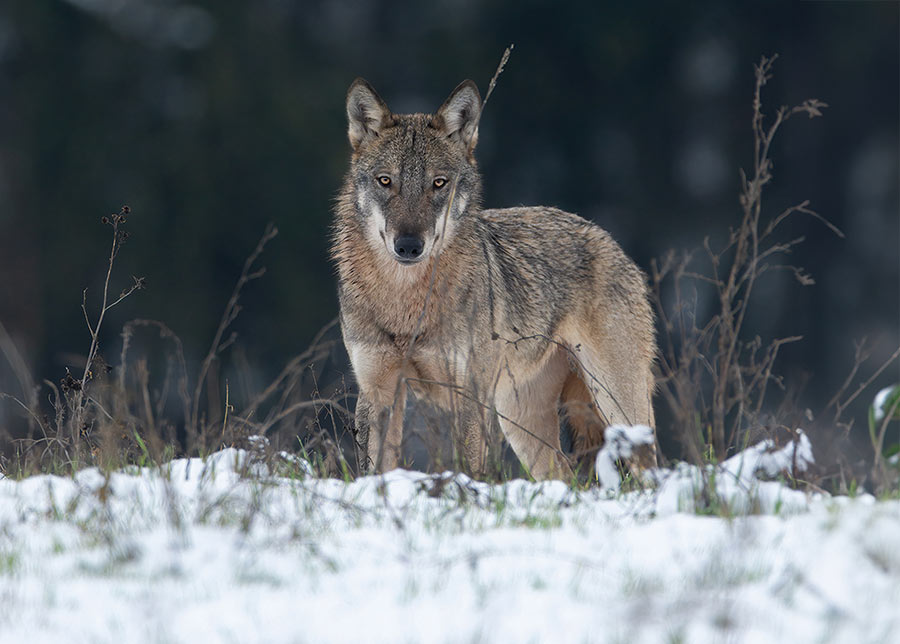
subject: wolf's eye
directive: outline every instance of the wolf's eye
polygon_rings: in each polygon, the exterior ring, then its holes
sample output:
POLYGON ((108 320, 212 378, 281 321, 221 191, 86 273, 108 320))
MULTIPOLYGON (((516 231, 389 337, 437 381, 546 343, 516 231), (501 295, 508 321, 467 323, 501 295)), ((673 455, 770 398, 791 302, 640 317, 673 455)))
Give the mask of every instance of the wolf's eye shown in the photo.
POLYGON ((435 189, 440 189, 446 185, 447 181, 446 179, 442 177, 434 178, 433 185, 435 189))
POLYGON ((381 175, 376 178, 379 184, 385 187, 386 187, 390 186, 392 182, 390 177, 385 175, 381 175))

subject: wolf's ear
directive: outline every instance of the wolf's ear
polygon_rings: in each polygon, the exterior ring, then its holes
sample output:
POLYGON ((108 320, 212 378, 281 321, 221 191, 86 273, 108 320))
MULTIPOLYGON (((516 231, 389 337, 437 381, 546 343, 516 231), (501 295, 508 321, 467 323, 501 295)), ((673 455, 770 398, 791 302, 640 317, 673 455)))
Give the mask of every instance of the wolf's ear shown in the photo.
POLYGON ((432 126, 444 132, 447 136, 460 141, 466 146, 468 153, 473 150, 477 142, 478 134, 478 119, 481 107, 481 99, 476 84, 471 80, 465 80, 457 86, 451 94, 437 111, 432 121, 432 126))
POLYGON ((348 91, 347 98, 348 136, 354 151, 358 150, 362 143, 369 138, 377 135, 391 115, 390 111, 385 103, 366 80, 358 77, 351 85, 348 91))

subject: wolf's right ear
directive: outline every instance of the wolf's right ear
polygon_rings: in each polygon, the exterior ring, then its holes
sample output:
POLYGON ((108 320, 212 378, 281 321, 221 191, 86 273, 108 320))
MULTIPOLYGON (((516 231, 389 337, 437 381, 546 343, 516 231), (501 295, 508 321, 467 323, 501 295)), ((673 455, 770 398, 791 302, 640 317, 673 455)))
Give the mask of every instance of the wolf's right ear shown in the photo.
POLYGON ((347 98, 348 136, 354 152, 369 138, 377 135, 391 115, 390 111, 385 103, 366 80, 358 77, 351 85, 348 91, 347 98))

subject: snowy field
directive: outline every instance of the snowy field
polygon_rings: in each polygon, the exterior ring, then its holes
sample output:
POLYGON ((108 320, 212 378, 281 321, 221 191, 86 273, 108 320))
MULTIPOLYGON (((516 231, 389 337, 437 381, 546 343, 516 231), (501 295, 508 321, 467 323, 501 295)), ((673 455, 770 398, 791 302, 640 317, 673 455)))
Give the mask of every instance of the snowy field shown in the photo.
POLYGON ((573 491, 564 484, 517 481, 491 486, 458 475, 430 476, 401 470, 348 482, 300 476, 305 463, 295 460, 271 471, 245 452, 228 449, 206 459, 176 460, 164 468, 123 470, 106 478, 95 469, 83 470, 74 479, 40 475, 22 481, 0 480, 0 642, 576 642, 900 642, 900 502, 807 495, 749 475, 769 469, 773 455, 751 449, 739 467, 729 460, 716 474, 718 496, 742 515, 729 519, 694 512, 700 471, 687 467, 659 474, 660 485, 652 492, 573 491))

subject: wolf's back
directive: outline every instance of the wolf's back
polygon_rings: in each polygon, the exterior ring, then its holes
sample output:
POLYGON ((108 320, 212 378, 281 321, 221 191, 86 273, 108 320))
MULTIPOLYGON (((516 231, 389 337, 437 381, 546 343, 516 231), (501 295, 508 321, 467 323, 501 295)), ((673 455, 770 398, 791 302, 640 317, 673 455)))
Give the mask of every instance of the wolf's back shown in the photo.
POLYGON ((643 273, 605 230, 576 215, 548 207, 521 207, 517 208, 484 210, 480 213, 478 230, 486 253, 488 269, 500 288, 498 295, 504 307, 508 324, 519 329, 522 334, 533 333, 553 334, 562 317, 586 307, 600 306, 610 312, 622 309, 622 313, 630 312, 646 320, 652 320, 652 313, 647 302, 647 290, 643 273))

